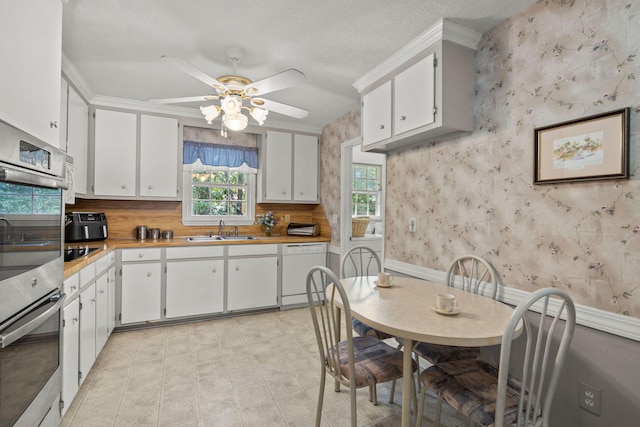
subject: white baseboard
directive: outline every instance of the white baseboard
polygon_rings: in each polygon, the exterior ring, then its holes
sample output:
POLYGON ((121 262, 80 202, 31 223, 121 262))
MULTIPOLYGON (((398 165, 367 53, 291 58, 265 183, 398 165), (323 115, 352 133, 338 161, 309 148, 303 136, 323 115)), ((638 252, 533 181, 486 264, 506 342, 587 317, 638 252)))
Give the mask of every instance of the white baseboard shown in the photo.
MULTIPOLYGON (((614 313, 579 304, 575 304, 576 310, 576 320, 577 324, 640 342, 640 319, 621 315, 614 313)), ((398 261, 389 259, 385 259, 384 264, 384 269, 393 271, 429 281, 445 284, 446 272, 440 271, 405 263, 398 261)), ((532 293, 507 286, 499 288, 497 299, 505 303, 512 305, 517 305, 532 293)))

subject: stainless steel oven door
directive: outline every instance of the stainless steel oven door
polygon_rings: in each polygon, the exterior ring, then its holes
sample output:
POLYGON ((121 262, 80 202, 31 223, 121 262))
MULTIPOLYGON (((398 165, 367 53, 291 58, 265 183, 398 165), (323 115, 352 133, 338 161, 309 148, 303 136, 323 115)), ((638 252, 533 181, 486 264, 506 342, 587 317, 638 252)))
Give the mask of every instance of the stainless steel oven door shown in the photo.
POLYGON ((15 315, 62 284, 64 264, 63 259, 63 214, 62 195, 63 181, 50 176, 43 176, 36 172, 26 171, 0 162, 0 293, 2 300, 0 307, 0 323, 15 315))
POLYGON ((61 309, 65 296, 58 290, 36 303, 21 315, 0 324, 0 426, 29 426, 38 425, 56 400, 61 388, 60 355, 61 309))

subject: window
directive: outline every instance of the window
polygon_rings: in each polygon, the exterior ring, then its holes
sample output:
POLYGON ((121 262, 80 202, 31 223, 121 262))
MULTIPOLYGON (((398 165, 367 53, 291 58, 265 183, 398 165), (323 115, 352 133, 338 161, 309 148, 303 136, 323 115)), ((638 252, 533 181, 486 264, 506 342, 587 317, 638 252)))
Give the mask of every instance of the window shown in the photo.
POLYGON ((380 196, 382 187, 381 182, 382 174, 380 165, 362 164, 354 164, 352 168, 352 216, 365 216, 376 217, 380 216, 380 196))
POLYGON ((56 214, 60 214, 61 208, 60 194, 61 190, 57 189, 40 188, 23 185, 19 185, 8 183, 0 183, 0 214, 43 215, 56 214))
POLYGON ((254 208, 253 198, 255 182, 255 174, 231 170, 215 170, 211 171, 199 170, 188 171, 184 170, 184 178, 183 223, 190 225, 216 225, 222 218, 227 224, 244 225, 252 224, 254 220, 253 216, 254 208))

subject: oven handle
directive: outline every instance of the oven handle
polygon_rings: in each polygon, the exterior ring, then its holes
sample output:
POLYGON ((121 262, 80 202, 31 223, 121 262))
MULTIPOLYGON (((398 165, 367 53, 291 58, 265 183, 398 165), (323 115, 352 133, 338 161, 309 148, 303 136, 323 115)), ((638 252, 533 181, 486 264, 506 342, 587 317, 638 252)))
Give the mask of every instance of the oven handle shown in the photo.
POLYGON ((0 167, 0 181, 12 183, 23 184, 59 189, 67 189, 67 186, 64 181, 56 178, 17 170, 4 167, 0 167))
POLYGON ((35 318, 29 322, 12 330, 12 327, 6 328, 10 330, 7 333, 0 335, 0 348, 5 348, 45 323, 55 312, 59 310, 66 298, 66 294, 62 293, 52 297, 49 307, 35 318))

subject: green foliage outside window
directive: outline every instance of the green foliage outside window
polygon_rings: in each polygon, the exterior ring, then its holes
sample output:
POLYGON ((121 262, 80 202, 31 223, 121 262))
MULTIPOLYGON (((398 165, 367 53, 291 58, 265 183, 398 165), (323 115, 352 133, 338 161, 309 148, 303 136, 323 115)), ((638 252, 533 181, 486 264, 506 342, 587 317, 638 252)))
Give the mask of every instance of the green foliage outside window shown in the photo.
POLYGON ((352 216, 379 216, 379 196, 381 188, 381 167, 377 165, 358 164, 354 164, 352 169, 353 173, 352 180, 352 216))
POLYGON ((234 171, 219 171, 215 172, 193 171, 192 176, 192 215, 197 216, 242 216, 246 215, 247 209, 247 201, 248 185, 246 173, 234 171))
POLYGON ((59 214, 61 211, 61 203, 60 196, 61 190, 57 189, 38 188, 22 185, 18 185, 7 183, 0 183, 0 214, 23 214, 27 215, 32 214, 42 215, 59 214))

